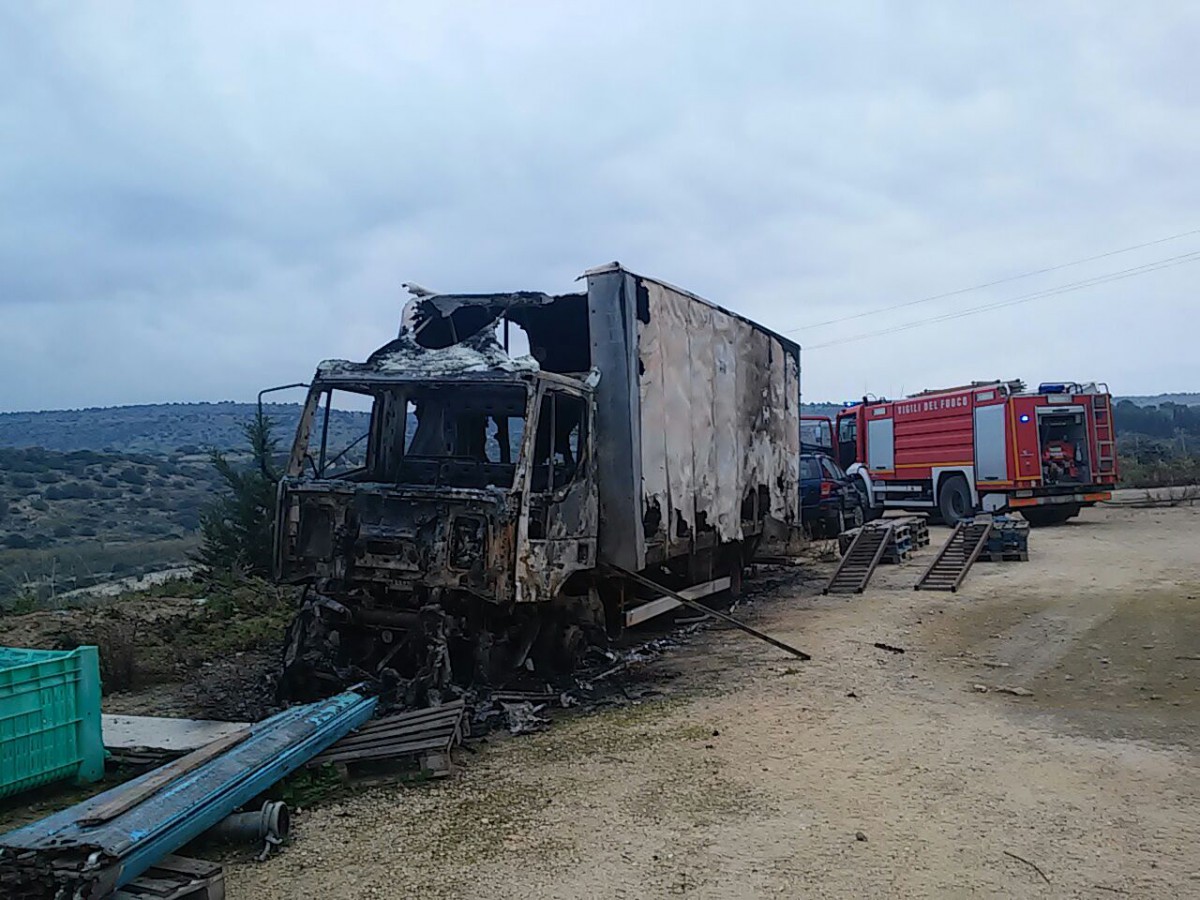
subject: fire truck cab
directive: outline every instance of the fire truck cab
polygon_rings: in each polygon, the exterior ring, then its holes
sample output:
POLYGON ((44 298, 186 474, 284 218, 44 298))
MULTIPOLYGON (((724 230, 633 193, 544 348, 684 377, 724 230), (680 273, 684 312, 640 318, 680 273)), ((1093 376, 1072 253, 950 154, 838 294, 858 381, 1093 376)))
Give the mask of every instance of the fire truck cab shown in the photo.
POLYGON ((1031 393, 1021 381, 994 381, 917 394, 897 401, 864 399, 838 413, 836 425, 836 456, 844 468, 858 479, 874 516, 889 508, 929 511, 950 524, 975 511, 1018 510, 1033 525, 1056 524, 1078 515, 1081 509, 1109 498, 1118 476, 1111 397, 1105 385, 1066 382, 1044 383, 1031 393))

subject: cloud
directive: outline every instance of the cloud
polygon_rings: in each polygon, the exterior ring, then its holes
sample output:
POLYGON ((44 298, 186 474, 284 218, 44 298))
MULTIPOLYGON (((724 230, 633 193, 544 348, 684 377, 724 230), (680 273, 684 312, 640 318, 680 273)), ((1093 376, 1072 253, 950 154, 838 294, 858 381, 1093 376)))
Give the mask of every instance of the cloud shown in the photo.
MULTIPOLYGON (((305 378, 324 356, 362 357, 394 332, 405 279, 447 290, 567 289, 582 268, 615 258, 786 330, 1198 228, 1194 149, 1200 139, 1193 59, 1200 14, 1190 3, 1159 3, 1151 13, 1116 4, 735 4, 517 3, 447 5, 199 4, 7 5, 0 14, 0 409, 250 397, 261 387, 305 378)), ((1183 319, 1198 311, 1187 266, 1132 280, 805 354, 804 395, 812 400, 909 390, 984 377, 1106 378, 1121 392, 1195 388, 1200 372, 1183 319)), ((1195 237, 987 291, 795 334, 803 344, 821 344, 1199 248, 1195 237)))

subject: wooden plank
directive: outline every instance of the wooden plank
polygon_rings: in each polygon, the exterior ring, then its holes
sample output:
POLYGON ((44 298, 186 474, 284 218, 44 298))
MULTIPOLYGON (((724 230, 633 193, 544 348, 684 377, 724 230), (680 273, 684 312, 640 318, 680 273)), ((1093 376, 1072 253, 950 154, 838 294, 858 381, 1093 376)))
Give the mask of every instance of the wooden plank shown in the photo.
POLYGON ((370 721, 354 731, 350 732, 347 738, 370 732, 384 730, 399 726, 403 726, 409 723, 443 719, 450 720, 460 718, 466 709, 462 700, 450 704, 402 713, 370 721))
POLYGON ((366 746, 374 746, 410 742, 415 740, 434 739, 439 738, 449 742, 456 736, 456 729, 451 726, 440 726, 433 728, 425 728, 393 734, 378 734, 364 735, 354 741, 340 741, 325 752, 359 749, 366 746))
POLYGON ((221 864, 207 860, 202 860, 171 854, 159 860, 152 869, 172 872, 194 878, 207 878, 221 873, 222 869, 221 864))
POLYGON ((373 734, 363 735, 353 741, 340 741, 323 752, 355 748, 389 742, 398 743, 421 739, 434 738, 452 739, 457 733, 457 729, 451 724, 446 724, 433 727, 418 728, 395 733, 373 734))
POLYGON ((348 750, 368 744, 377 744, 381 742, 397 742, 419 738, 442 736, 450 739, 457 731, 454 722, 445 722, 435 725, 406 728, 402 731, 364 734, 353 740, 340 740, 329 749, 333 750, 348 750))
POLYGON ((209 744, 151 773, 141 783, 109 801, 91 810, 78 824, 85 826, 94 826, 111 820, 133 808, 166 786, 214 759, 244 741, 253 732, 247 727, 209 744))
POLYGON ((135 879, 112 896, 112 900, 224 900, 225 896, 223 871, 219 864, 198 860, 191 860, 181 857, 169 856, 147 872, 135 879))
POLYGON ((396 745, 387 745, 374 748, 361 748, 356 750, 329 752, 315 758, 308 763, 306 767, 313 768, 323 765, 378 759, 390 759, 416 755, 426 751, 446 751, 450 749, 445 741, 426 740, 396 745))
POLYGON ((457 731, 461 726, 464 714, 462 709, 458 709, 451 715, 421 718, 415 721, 395 721, 388 723, 383 727, 371 727, 349 734, 334 745, 336 747, 349 746, 364 741, 374 740, 383 737, 402 737, 422 732, 438 730, 457 731))
POLYGON ((136 892, 135 896, 142 897, 158 897, 165 898, 175 896, 179 891, 181 887, 186 887, 191 879, 182 880, 178 877, 162 878, 156 878, 148 872, 134 880, 128 887, 136 892))
POLYGON ((662 592, 676 599, 703 614, 723 621, 802 660, 808 661, 812 657, 803 651, 757 630, 724 612, 706 607, 681 593, 672 590, 630 570, 609 563, 605 565, 609 570, 645 587, 662 592))
POLYGON ((463 714, 463 707, 458 707, 438 713, 431 713, 427 715, 397 715, 384 719, 378 719, 349 733, 341 740, 349 740, 364 734, 401 730, 418 725, 424 725, 428 722, 457 721, 463 714))
MULTIPOLYGON (((674 595, 667 595, 625 611, 625 627, 631 627, 683 605, 674 595)), ((680 591, 677 596, 696 601, 729 588, 732 580, 728 577, 724 577, 680 591)))

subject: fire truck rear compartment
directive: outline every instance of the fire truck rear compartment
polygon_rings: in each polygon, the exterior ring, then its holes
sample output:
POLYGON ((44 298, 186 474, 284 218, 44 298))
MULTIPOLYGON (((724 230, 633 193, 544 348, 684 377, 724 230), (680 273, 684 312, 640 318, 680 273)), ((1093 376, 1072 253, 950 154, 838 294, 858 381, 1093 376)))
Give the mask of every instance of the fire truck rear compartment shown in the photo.
POLYGON ((1042 478, 1045 485, 1078 484, 1089 484, 1092 480, 1091 462, 1088 454, 1089 438, 1085 412, 1081 407, 1069 410, 1050 409, 1038 412, 1038 428, 1042 478))

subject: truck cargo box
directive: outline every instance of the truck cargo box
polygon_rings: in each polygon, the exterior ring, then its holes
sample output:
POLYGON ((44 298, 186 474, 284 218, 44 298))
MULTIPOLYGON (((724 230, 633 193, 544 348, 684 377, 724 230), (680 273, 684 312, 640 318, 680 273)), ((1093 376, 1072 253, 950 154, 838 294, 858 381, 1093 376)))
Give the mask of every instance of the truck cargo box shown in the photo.
POLYGON ((691 293, 611 264, 586 272, 593 365, 603 373, 597 391, 597 432, 599 439, 600 559, 634 570, 689 551, 694 541, 740 542, 766 518, 789 526, 798 524, 798 464, 800 445, 800 347, 791 341, 691 293))

